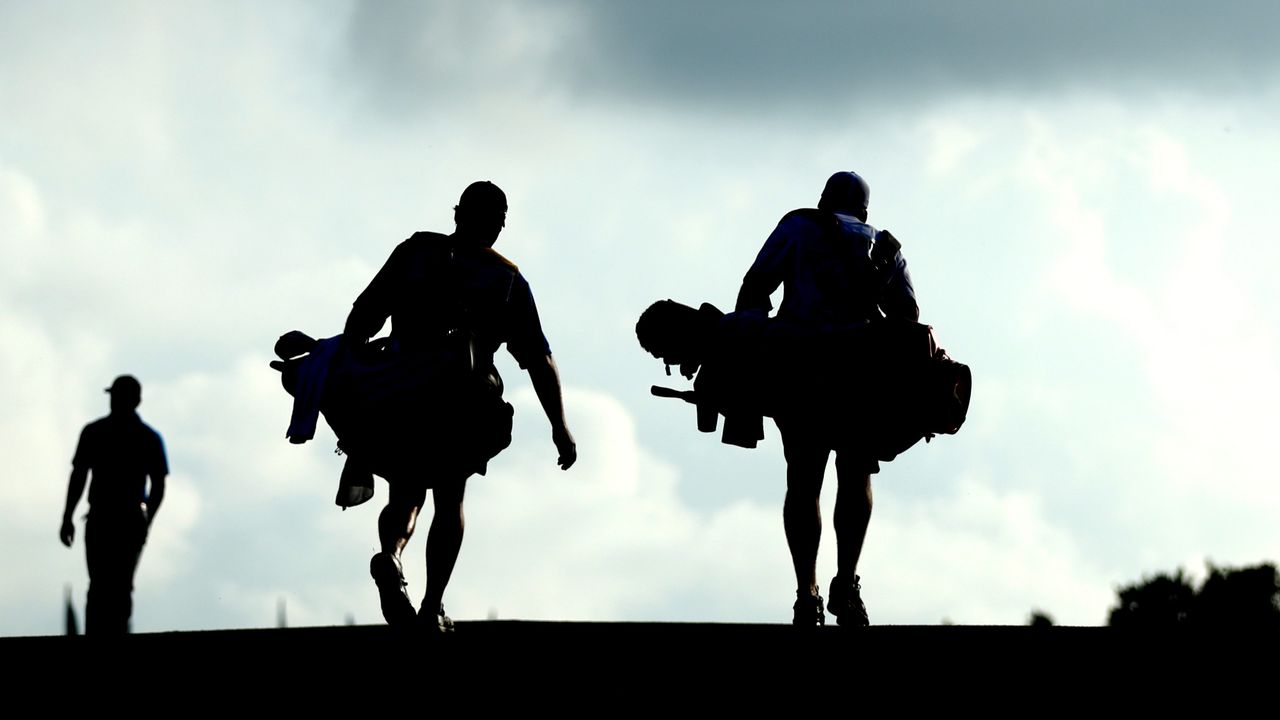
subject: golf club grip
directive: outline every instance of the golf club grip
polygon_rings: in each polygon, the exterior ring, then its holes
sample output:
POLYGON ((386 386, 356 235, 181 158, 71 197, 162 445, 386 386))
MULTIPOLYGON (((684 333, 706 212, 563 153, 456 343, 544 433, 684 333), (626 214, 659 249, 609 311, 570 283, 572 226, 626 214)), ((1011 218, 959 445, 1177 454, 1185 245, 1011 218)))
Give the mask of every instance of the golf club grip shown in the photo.
POLYGON ((680 399, 690 403, 695 403, 695 394, 691 391, 681 391, 657 385, 651 386, 651 394, 658 397, 680 399))

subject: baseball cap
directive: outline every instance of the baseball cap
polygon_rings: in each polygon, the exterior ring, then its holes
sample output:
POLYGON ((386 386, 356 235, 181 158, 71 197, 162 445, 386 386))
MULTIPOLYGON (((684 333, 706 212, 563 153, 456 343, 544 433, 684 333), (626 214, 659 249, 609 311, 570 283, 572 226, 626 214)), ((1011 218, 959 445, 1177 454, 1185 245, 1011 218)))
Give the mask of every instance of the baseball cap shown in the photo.
POLYGON ((141 386, 139 381, 131 375, 122 375, 115 378, 110 387, 106 388, 105 392, 114 394, 118 393, 124 396, 141 397, 141 386))
POLYGON ((505 213, 508 208, 505 193, 495 184, 488 180, 474 182, 464 190, 457 205, 457 209, 469 212, 479 212, 483 213, 496 212, 505 213))
POLYGON ((831 210, 867 210, 869 201, 869 184, 857 174, 851 171, 842 171, 834 174, 828 179, 822 193, 819 203, 819 207, 831 210))

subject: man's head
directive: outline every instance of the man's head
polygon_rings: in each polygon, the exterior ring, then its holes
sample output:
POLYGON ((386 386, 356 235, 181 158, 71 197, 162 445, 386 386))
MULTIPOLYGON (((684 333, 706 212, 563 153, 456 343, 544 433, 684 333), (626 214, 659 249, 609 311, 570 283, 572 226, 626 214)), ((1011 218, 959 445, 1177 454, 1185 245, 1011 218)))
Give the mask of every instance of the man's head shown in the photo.
POLYGON ((863 178, 851 171, 843 171, 833 174, 827 181, 818 204, 818 209, 852 215, 866 222, 869 199, 869 186, 863 178))
POLYGON ((465 239, 485 247, 492 247, 505 224, 507 202, 505 193, 493 183, 489 181, 478 181, 468 186, 463 192, 458 204, 454 207, 455 221, 457 227, 456 234, 465 239))
MULTIPOLYGON (((678 365, 685 376, 692 378, 703 361, 703 339, 706 332, 707 318, 702 311, 672 300, 662 300, 654 303, 642 313, 636 326, 636 334, 642 348, 669 366, 678 365)), ((719 315, 717 310, 712 319, 718 319, 719 315)))
POLYGON ((116 378, 111 385, 104 390, 111 395, 110 404, 112 412, 131 411, 137 408, 141 400, 141 386, 138 380, 130 375, 123 375, 116 378))

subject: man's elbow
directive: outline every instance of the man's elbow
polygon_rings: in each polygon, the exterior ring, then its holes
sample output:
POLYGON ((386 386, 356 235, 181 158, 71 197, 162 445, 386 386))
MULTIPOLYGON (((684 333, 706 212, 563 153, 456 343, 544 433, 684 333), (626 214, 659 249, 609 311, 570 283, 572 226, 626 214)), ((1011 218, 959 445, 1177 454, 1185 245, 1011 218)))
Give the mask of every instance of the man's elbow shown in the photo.
POLYGON ((346 340, 355 344, 362 344, 377 334, 385 323, 386 317, 362 307, 360 304, 355 304, 350 312, 344 325, 343 335, 346 340))
POLYGON ((913 301, 909 300, 882 307, 887 317, 906 320, 913 322, 919 322, 920 312, 918 304, 913 301))
POLYGON ((745 282, 739 292, 735 306, 735 312, 758 311, 767 314, 772 308, 769 293, 763 292, 757 288, 745 282))
POLYGON ((553 380, 557 375, 555 361, 550 353, 540 356, 528 362, 525 369, 536 386, 540 381, 553 380))

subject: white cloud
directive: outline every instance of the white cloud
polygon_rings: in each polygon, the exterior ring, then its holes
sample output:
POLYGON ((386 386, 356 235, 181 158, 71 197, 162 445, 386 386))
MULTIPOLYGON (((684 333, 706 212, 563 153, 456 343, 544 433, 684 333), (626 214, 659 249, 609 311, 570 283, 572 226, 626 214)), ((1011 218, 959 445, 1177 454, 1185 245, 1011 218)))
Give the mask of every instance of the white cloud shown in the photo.
POLYGON ((864 598, 875 623, 935 623, 946 619, 961 624, 1021 624, 1033 608, 1045 609, 1062 624, 1104 624, 1106 607, 1113 593, 1097 563, 1084 556, 1070 530, 1056 526, 1043 515, 1043 502, 1034 491, 998 492, 981 477, 961 474, 947 481, 944 493, 919 503, 904 503, 895 498, 879 501, 868 535, 866 556, 862 566, 864 598))
MULTIPOLYGON (((298 449, 282 439, 289 404, 264 356, 275 335, 294 327, 322 336, 338 329, 352 299, 397 241, 416 228, 449 229, 449 209, 467 181, 490 176, 508 188, 513 210, 501 247, 527 270, 570 390, 567 401, 583 454, 579 467, 560 473, 541 413, 527 390, 512 390, 521 413, 515 445, 470 487, 470 530, 448 606, 460 616, 781 621, 789 614, 791 573, 779 517, 784 469, 776 444, 737 456, 694 434, 691 418, 642 401, 644 380, 661 369, 636 348, 631 328, 640 309, 659 297, 728 304, 752 256, 782 212, 813 203, 828 172, 851 165, 873 181, 876 219, 902 233, 928 319, 979 378, 971 423, 940 452, 917 450, 885 470, 863 572, 874 619, 898 622, 1020 622, 1034 603, 1065 621, 1100 621, 1106 586, 1192 557, 1244 563, 1272 551, 1280 499, 1266 475, 1270 408, 1277 406, 1274 262, 1267 173, 1250 164, 1276 153, 1270 99, 1231 114, 1231 134, 1204 108, 1174 98, 1155 110, 1089 99, 932 102, 907 124, 870 96, 854 110, 789 113, 759 101, 728 124, 637 95, 589 102, 558 92, 559 43, 581 30, 570 10, 502 3, 488 25, 461 4, 406 8, 420 23, 388 28, 399 43, 360 61, 385 99, 422 102, 413 113, 368 105, 343 71, 346 15, 333 6, 84 8, 86 21, 62 28, 56 7, 4 5, 8 44, 0 89, 24 110, 0 123, 0 361, 0 446, 12 468, 0 491, 0 534, 11 553, 0 570, 1 633, 55 630, 62 577, 83 584, 83 555, 60 548, 54 535, 77 429, 106 410, 99 389, 120 371, 138 373, 147 389, 142 414, 166 435, 175 476, 139 578, 140 630, 274 624, 276 598, 287 597, 293 624, 375 620, 378 606, 367 572, 379 502, 341 514, 330 503, 340 463, 324 438, 298 449), (466 43, 486 26, 496 33, 478 65, 442 36, 466 43), (454 76, 446 112, 425 90, 454 76)), ((410 575, 420 593, 422 536, 411 549, 410 575)), ((819 578, 835 572, 829 529, 819 578)))
MULTIPOLYGON (((566 406, 580 451, 579 463, 565 473, 554 466, 554 451, 531 389, 525 387, 511 395, 519 413, 535 416, 516 426, 521 441, 491 464, 488 477, 472 479, 468 503, 469 533, 449 606, 462 617, 484 617, 494 608, 502 617, 581 619, 683 619, 706 612, 697 606, 670 608, 670 597, 697 597, 704 605, 716 602, 719 592, 738 599, 754 596, 750 579, 771 565, 784 579, 788 574, 777 514, 743 502, 706 515, 683 506, 676 492, 677 471, 637 444, 633 417, 614 399, 601 393, 570 389, 566 394, 566 406), (760 538, 773 535, 769 551, 759 558, 760 538)), ((739 603, 735 611, 750 618, 768 607, 757 600, 739 603)))
MULTIPOLYGON (((46 211, 38 190, 30 178, 3 163, 3 158, 0 158, 0 226, 6 229, 4 241, 7 257, 11 250, 18 249, 14 237, 23 237, 40 234, 44 226, 46 211), (14 247, 10 247, 9 243, 14 243, 14 247)), ((17 262, 21 259, 14 257, 17 262)))
MULTIPOLYGON (((44 631, 57 632, 62 583, 83 572, 82 537, 77 539, 74 551, 66 551, 57 540, 73 453, 82 424, 106 412, 106 401, 100 390, 111 380, 105 369, 109 350, 107 344, 91 333, 79 332, 58 336, 34 318, 30 307, 13 303, 8 291, 13 287, 7 280, 0 288, 0 372, 6 380, 0 387, 0 452, 7 460, 6 480, 0 483, 0 544, 7 549, 0 561, 0 616, 6 624, 0 632, 37 632, 40 625, 31 626, 33 612, 46 611, 50 625, 44 631), (96 397, 79 393, 78 378, 95 378, 96 397)), ((39 195, 32 184, 6 169, 0 189, 0 238, 5 259, 0 271, 10 276, 22 274, 27 257, 21 248, 41 231, 39 195)))
POLYGON ((944 176, 954 172, 972 159, 973 154, 986 139, 984 133, 977 131, 968 123, 939 118, 925 123, 924 132, 930 137, 931 145, 926 171, 933 176, 944 176))
POLYGON ((1118 406, 1117 415, 1136 423, 1122 435, 1141 458, 1142 477, 1125 479, 1159 509, 1156 523, 1149 507, 1123 513, 1135 523, 1150 523, 1148 543, 1166 545, 1168 563, 1199 551, 1252 554, 1255 563, 1275 549, 1258 508, 1280 509, 1280 497, 1267 477, 1269 411, 1280 399, 1280 384, 1272 370, 1278 362, 1273 303, 1258 302, 1257 289, 1242 285, 1231 238, 1249 234, 1256 219, 1235 218, 1225 183, 1239 179, 1210 176, 1201 169, 1185 141, 1163 129, 1146 127, 1098 134, 1088 142, 1041 127, 1031 167, 1057 222, 1059 254, 1047 271, 1052 300, 1096 326, 1116 329, 1119 343, 1099 350, 1094 360, 1101 365, 1124 353, 1142 370, 1144 384, 1138 388, 1106 388, 1118 406), (1097 208, 1097 199, 1122 191, 1129 195, 1131 212, 1146 213, 1135 219, 1097 208), (1141 266, 1124 267, 1118 257, 1134 242, 1150 249, 1141 266), (1103 175, 1076 173, 1082 156, 1107 169, 1103 175), (1122 223, 1142 234, 1118 236, 1111 228, 1122 223))

